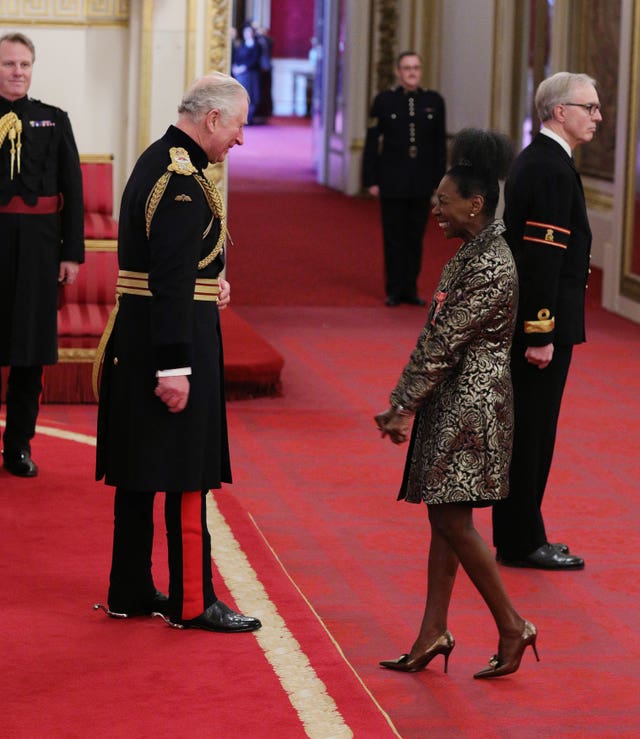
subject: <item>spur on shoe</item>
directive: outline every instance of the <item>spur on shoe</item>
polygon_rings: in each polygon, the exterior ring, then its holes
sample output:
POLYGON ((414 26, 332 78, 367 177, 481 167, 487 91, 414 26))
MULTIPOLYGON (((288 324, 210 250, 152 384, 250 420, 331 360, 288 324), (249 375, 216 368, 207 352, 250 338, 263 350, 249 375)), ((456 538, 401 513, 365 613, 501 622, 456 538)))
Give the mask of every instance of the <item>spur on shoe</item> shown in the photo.
POLYGON ((224 603, 218 599, 204 611, 205 612, 196 618, 180 621, 177 625, 187 628, 196 628, 210 631, 231 633, 240 632, 247 632, 254 631, 260 628, 262 624, 259 619, 243 615, 234 611, 224 603))
POLYGON ((525 621, 523 630, 519 640, 513 649, 510 655, 506 655, 494 654, 489 661, 489 666, 474 675, 475 678, 480 679, 491 677, 500 677, 516 672, 520 664, 525 649, 530 646, 532 648, 538 662, 540 662, 536 645, 536 641, 538 637, 538 632, 533 624, 529 621, 525 621))
POLYGON ((3 451, 4 466, 7 471, 16 476, 25 477, 35 477, 38 473, 38 467, 32 459, 28 449, 23 449, 13 453, 3 451))
POLYGON ((447 673, 449 656, 455 645, 455 640, 453 636, 449 631, 445 631, 426 651, 415 657, 411 658, 409 654, 404 654, 396 660, 388 660, 380 661, 380 665, 388 669, 405 672, 415 672, 423 670, 435 656, 442 654, 444 657, 444 672, 447 673))
POLYGON ((166 595, 156 589, 153 597, 148 602, 128 607, 121 606, 118 604, 106 606, 100 603, 93 605, 94 609, 101 609, 109 616, 115 618, 132 618, 142 616, 151 616, 155 614, 160 614, 166 617, 169 612, 169 599, 166 595))
POLYGON ((560 550, 559 545, 555 545, 547 543, 539 547, 527 556, 522 559, 509 559, 498 555, 497 559, 500 564, 511 567, 531 568, 551 570, 575 570, 584 568, 584 560, 580 557, 566 553, 560 550))

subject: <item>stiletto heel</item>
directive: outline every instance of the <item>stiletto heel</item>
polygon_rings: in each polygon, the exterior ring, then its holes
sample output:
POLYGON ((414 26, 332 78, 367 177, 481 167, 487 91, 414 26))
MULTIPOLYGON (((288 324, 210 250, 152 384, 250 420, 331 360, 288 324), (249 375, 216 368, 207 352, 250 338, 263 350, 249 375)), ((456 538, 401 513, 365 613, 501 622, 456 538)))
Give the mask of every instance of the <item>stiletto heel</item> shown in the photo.
POLYGON ((447 673, 449 657, 455 645, 455 639, 449 631, 445 631, 425 652, 417 657, 410 658, 409 654, 404 654, 396 660, 385 660, 378 663, 382 666, 389 669, 406 672, 416 672, 424 669, 434 657, 440 654, 444 655, 444 672, 447 673))
POLYGON ((525 620, 523 631, 519 641, 515 647, 512 654, 508 657, 502 657, 498 654, 493 656, 489 662, 489 666, 475 674, 474 678, 480 679, 498 677, 510 674, 516 672, 519 668, 522 657, 526 648, 531 645, 537 661, 540 661, 536 645, 537 635, 536 627, 531 623, 525 620))

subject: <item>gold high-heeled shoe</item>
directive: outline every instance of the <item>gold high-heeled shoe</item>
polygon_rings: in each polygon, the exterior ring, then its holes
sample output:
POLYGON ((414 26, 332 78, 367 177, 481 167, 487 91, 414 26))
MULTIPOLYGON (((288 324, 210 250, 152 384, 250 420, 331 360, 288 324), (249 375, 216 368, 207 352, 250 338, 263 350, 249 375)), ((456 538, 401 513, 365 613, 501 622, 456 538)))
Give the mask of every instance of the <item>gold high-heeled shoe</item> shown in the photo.
POLYGON ((522 635, 512 654, 508 657, 500 657, 500 655, 494 655, 489 662, 488 667, 474 674, 474 678, 480 679, 498 677, 510 674, 518 670, 525 648, 531 645, 537 661, 540 661, 536 647, 537 633, 536 627, 532 623, 525 621, 522 635))
POLYGON ((451 633, 447 630, 422 654, 417 657, 410 658, 408 654, 404 654, 396 660, 390 660, 380 661, 380 665, 389 669, 406 672, 416 672, 424 669, 433 658, 441 653, 444 657, 444 672, 447 673, 449 656, 455 645, 455 640, 451 633))

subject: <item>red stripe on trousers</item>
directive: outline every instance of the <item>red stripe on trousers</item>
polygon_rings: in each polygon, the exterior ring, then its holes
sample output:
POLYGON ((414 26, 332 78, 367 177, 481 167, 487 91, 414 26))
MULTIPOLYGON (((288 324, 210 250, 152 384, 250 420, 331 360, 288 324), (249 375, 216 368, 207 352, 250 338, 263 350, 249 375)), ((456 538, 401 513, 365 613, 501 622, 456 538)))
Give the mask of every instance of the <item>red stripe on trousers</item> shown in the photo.
POLYGON ((181 514, 183 590, 182 619, 186 620, 195 618, 204 612, 203 598, 203 571, 202 562, 203 558, 202 545, 202 496, 201 491, 195 492, 183 492, 181 500, 181 514))

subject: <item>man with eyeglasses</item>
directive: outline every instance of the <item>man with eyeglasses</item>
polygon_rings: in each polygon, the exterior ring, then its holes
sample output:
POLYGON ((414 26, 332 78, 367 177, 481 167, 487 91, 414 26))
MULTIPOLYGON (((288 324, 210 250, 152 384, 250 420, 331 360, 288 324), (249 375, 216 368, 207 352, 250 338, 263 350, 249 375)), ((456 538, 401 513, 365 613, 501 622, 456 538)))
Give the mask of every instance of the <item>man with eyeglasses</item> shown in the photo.
POLYGON ((584 568, 584 559, 570 553, 567 545, 550 543, 546 534, 541 507, 552 460, 560 406, 574 346, 585 341, 585 293, 589 271, 591 236, 582 184, 571 154, 577 146, 591 141, 602 118, 595 80, 584 74, 560 72, 543 81, 536 90, 535 105, 542 127, 539 133, 517 158, 505 185, 505 213, 506 235, 517 264, 520 286, 519 308, 511 360, 515 421, 509 497, 493 507, 493 537, 498 559, 503 565, 551 570, 575 570, 584 568))
POLYGON ((372 104, 363 157, 363 186, 375 197, 380 198, 383 233, 386 289, 386 305, 392 307, 401 303, 424 306, 425 302, 418 294, 417 282, 421 267, 423 240, 430 207, 430 199, 445 172, 446 156, 445 104, 441 95, 433 90, 425 90, 420 87, 422 67, 420 55, 412 51, 405 51, 397 58, 396 69, 399 87, 378 93, 372 104))

